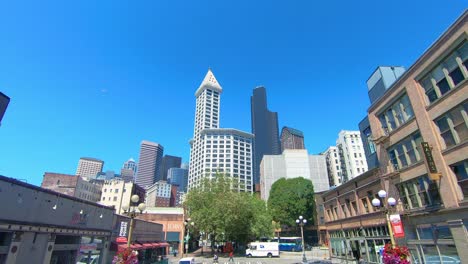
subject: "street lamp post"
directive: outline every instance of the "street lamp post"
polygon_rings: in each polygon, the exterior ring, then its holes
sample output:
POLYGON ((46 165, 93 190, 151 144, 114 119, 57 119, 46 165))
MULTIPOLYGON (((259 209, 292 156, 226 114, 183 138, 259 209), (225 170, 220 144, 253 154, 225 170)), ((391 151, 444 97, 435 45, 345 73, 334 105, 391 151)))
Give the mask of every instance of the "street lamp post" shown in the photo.
POLYGON ((184 221, 184 225, 187 230, 187 233, 185 239, 185 254, 189 253, 188 252, 189 245, 190 233, 190 226, 194 227, 194 222, 191 221, 191 218, 189 218, 184 221))
POLYGON ((299 217, 300 218, 296 219, 296 223, 300 226, 301 230, 302 244, 302 248, 303 254, 302 259, 303 263, 307 263, 306 255, 305 255, 304 238, 303 227, 307 222, 307 221, 303 216, 299 216, 299 217))
POLYGON ((376 198, 375 197, 372 201, 372 205, 377 208, 383 208, 383 212, 385 213, 386 220, 389 233, 392 247, 396 246, 395 242, 389 216, 389 212, 394 209, 397 203, 396 199, 392 197, 387 197, 387 193, 385 190, 381 190, 378 192, 378 196, 384 201, 382 204, 380 199, 376 198))
POLYGON ((146 208, 146 207, 145 203, 141 203, 136 206, 134 205, 139 202, 139 196, 135 194, 133 195, 132 195, 130 201, 131 199, 130 205, 123 205, 122 208, 124 210, 124 214, 125 214, 131 218, 130 223, 129 233, 127 243, 127 247, 130 247, 131 242, 132 238, 133 227, 134 223, 134 219, 139 213, 143 213, 143 212, 146 208))

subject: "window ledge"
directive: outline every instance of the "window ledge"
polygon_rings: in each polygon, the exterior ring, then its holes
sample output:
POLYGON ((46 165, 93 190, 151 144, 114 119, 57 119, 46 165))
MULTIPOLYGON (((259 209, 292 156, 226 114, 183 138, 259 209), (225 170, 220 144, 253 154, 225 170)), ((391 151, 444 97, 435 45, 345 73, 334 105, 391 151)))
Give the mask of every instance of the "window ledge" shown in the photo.
POLYGON ((447 98, 448 98, 450 94, 459 89, 467 83, 468 83, 468 79, 466 79, 462 81, 452 89, 451 89, 441 97, 437 99, 431 103, 430 104, 430 105, 426 107, 426 111, 430 111, 431 109, 435 107, 447 98))
MULTIPOLYGON (((403 124, 393 130, 388 133, 387 137, 389 138, 393 135, 397 133, 397 132, 401 130, 405 127, 412 123, 415 119, 415 115, 413 114, 414 115, 410 118, 403 124)), ((409 133, 411 134, 414 132, 409 133)))
POLYGON ((449 147, 441 151, 442 155, 444 155, 449 154, 449 153, 468 146, 468 140, 465 140, 465 141, 455 145, 449 147))

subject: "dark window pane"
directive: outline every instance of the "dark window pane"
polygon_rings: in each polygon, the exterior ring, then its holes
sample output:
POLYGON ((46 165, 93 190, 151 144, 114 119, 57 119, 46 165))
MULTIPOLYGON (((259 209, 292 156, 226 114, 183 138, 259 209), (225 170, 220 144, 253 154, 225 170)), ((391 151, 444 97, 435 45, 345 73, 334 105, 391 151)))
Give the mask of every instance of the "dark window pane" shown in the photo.
POLYGON ((440 80, 437 84, 437 86, 438 86, 441 93, 441 95, 443 95, 449 91, 450 89, 450 87, 446 78, 444 78, 440 80))
POLYGON ((459 67, 458 67, 448 74, 451 76, 451 77, 453 81, 455 86, 459 83, 464 80, 464 77, 459 67))
POLYGON ((432 89, 432 90, 427 91, 426 94, 429 100, 430 103, 431 101, 431 103, 435 101, 438 98, 436 93, 435 90, 432 89))

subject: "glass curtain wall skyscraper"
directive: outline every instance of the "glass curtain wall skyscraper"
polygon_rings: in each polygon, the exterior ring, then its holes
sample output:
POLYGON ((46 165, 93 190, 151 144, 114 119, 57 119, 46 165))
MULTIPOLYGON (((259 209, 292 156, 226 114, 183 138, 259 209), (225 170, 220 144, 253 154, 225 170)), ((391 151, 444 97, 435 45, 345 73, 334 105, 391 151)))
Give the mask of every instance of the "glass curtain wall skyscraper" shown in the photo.
POLYGON ((268 110, 267 103, 266 89, 262 85, 253 90, 253 94, 251 97, 251 124, 252 134, 254 134, 254 184, 260 184, 260 163, 264 155, 277 155, 281 154, 281 148, 279 136, 278 117, 277 112, 272 112, 268 110))

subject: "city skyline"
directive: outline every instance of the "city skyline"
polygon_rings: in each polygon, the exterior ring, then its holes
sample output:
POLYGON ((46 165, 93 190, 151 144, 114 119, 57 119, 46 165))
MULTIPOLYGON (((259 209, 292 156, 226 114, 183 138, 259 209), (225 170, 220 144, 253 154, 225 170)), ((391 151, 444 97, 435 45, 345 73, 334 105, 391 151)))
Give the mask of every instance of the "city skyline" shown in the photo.
POLYGON ((216 3, 209 4, 210 15, 200 12, 206 5, 190 3, 187 8, 164 14, 165 10, 175 10, 175 5, 148 3, 130 7, 117 2, 110 13, 106 4, 78 3, 74 6, 52 5, 44 2, 40 6, 12 3, 0 9, 0 30, 11 40, 0 45, 0 90, 11 98, 0 128, 0 175, 22 179, 39 186, 44 172, 74 173, 77 159, 86 155, 106 161, 104 171, 117 170, 130 156, 137 157, 141 140, 158 142, 165 147, 165 152, 182 157, 183 162, 188 162, 190 147, 188 143, 193 134, 193 93, 207 68, 211 66, 225 87, 221 126, 250 131, 250 96, 257 85, 267 86, 269 108, 278 113, 279 127, 286 125, 300 129, 307 138, 306 147, 311 155, 320 153, 333 144, 339 130, 355 130, 370 104, 367 95, 366 80, 378 65, 395 65, 410 66, 441 33, 462 14, 465 6, 461 0, 445 6, 419 1, 408 3, 402 1, 389 3, 348 3, 272 5, 266 8, 260 3, 253 3, 247 10, 242 2, 235 5, 216 3), (34 28, 38 9, 46 17, 34 28), (210 46, 204 36, 209 32, 214 43, 210 46), (249 18, 248 22, 238 18, 239 11, 249 18), (322 109, 331 104, 336 105, 325 113, 322 109), (122 22, 115 23, 117 16, 122 16, 122 22), (84 19, 76 10, 85 11, 84 19), (372 10, 388 10, 384 13, 376 13, 372 10), (342 37, 351 39, 343 45, 342 37), (19 19, 21 23, 9 26, 19 19), (327 13, 317 10, 334 10, 327 13), (88 11, 90 5, 96 11, 88 11))

